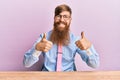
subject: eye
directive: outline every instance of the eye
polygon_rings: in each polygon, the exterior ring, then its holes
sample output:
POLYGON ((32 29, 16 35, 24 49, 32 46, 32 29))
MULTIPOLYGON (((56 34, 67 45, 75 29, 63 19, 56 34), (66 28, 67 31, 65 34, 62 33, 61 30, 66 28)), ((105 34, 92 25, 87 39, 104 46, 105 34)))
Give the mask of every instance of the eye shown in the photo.
POLYGON ((60 15, 55 16, 60 18, 62 16, 60 15))
POLYGON ((63 17, 64 20, 67 20, 71 17, 67 15, 57 15, 56 18, 57 19, 59 20, 60 19, 63 17))
POLYGON ((63 18, 69 18, 69 16, 65 15, 63 15, 63 18))

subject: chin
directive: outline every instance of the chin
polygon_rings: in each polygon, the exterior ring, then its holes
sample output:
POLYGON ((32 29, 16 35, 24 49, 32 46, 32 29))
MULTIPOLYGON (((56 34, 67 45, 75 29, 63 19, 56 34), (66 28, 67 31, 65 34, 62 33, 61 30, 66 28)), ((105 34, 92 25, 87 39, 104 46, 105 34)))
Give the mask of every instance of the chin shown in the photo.
POLYGON ((64 28, 63 27, 59 27, 58 30, 60 31, 64 31, 64 28))

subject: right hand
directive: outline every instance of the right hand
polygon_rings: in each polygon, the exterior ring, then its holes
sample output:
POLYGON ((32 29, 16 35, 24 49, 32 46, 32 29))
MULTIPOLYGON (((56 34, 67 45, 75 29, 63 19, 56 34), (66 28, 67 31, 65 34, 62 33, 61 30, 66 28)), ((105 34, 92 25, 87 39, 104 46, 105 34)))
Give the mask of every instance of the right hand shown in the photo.
POLYGON ((44 33, 44 35, 42 39, 39 43, 35 44, 37 45, 35 46, 36 50, 44 52, 48 52, 51 48, 53 44, 52 42, 47 40, 46 37, 46 33, 44 33))

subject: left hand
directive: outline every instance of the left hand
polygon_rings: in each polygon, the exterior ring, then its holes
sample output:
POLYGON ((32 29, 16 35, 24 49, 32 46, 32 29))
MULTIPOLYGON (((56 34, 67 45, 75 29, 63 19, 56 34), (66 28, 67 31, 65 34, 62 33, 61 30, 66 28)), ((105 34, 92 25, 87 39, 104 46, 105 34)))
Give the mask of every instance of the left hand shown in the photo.
POLYGON ((81 32, 81 39, 75 42, 76 46, 82 50, 86 50, 91 47, 91 42, 85 37, 84 32, 81 32))

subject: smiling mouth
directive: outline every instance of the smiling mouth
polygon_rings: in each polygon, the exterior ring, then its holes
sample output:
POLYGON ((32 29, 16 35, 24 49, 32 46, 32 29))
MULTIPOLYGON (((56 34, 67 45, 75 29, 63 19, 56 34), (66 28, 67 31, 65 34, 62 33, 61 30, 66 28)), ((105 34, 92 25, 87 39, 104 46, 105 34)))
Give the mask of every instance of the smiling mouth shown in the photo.
POLYGON ((59 27, 65 27, 65 24, 61 23, 60 22, 59 27))

